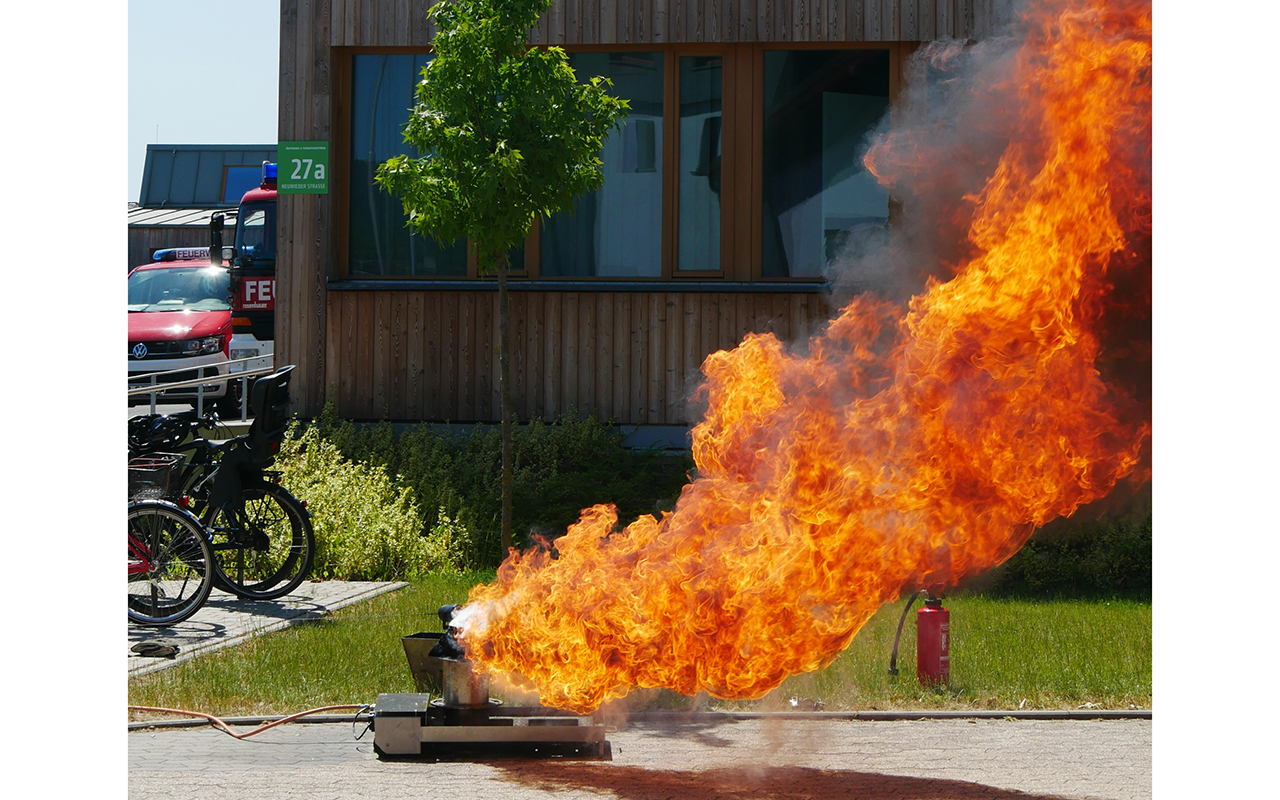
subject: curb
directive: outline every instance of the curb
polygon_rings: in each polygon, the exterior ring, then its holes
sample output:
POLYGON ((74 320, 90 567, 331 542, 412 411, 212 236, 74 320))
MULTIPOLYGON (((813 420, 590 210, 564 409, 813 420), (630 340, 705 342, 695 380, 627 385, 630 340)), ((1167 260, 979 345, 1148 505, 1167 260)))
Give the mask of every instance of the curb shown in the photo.
POLYGON ((1150 709, 1068 709, 1064 710, 949 710, 893 711, 888 710, 788 712, 640 712, 624 716, 624 721, 684 721, 696 723, 732 720, 737 721, 762 719, 798 720, 914 721, 923 720, 988 719, 1019 721, 1028 720, 1151 720, 1153 715, 1150 709))
MULTIPOLYGON (((939 721, 965 719, 986 719, 1016 721, 1049 720, 1103 721, 1118 720, 1152 720, 1151 709, 1069 709, 1065 710, 1047 710, 901 711, 797 712, 640 712, 625 716, 621 723, 640 722, 714 723, 763 719, 820 721, 829 720, 882 722, 905 721, 939 721)), ((212 725, 207 720, 199 719, 141 721, 128 723, 128 731, 156 729, 202 727, 212 725)), ((345 723, 354 721, 355 714, 347 715, 315 715, 296 720, 295 724, 345 723)), ((256 726, 283 719, 286 715, 224 718, 227 725, 256 726)))

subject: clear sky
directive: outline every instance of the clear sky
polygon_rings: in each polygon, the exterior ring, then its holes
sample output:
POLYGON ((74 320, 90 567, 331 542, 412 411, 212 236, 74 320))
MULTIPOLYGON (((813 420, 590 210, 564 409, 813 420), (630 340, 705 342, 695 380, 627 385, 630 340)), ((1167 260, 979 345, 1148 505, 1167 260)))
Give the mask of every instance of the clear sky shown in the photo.
POLYGON ((279 65, 279 3, 268 0, 223 0, 213 3, 190 0, 128 0, 128 201, 138 201, 147 144, 274 144, 277 140, 279 65))

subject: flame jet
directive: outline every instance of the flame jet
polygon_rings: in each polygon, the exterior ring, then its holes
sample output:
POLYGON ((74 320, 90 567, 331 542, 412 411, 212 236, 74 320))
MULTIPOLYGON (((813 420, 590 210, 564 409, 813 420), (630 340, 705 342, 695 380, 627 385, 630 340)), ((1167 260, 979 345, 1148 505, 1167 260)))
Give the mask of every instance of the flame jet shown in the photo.
MULTIPOLYGON (((537 691, 542 703, 585 713, 635 687, 665 687, 691 696, 702 689, 717 698, 759 698, 790 676, 829 665, 880 606, 913 587, 956 582, 1009 559, 1039 525, 1108 494, 1121 478, 1146 479, 1149 418, 1125 419, 1122 392, 1102 379, 1098 330, 1114 299, 1108 268, 1146 258, 1131 242, 1149 242, 1151 14, 1149 4, 1107 0, 1069 0, 1029 4, 1019 23, 1020 50, 1006 62, 1000 90, 1006 93, 1008 145, 973 203, 966 259, 945 282, 933 280, 903 308, 865 295, 853 299, 802 352, 789 350, 771 334, 749 335, 734 350, 712 353, 703 364, 706 417, 692 430, 696 473, 672 512, 618 529, 616 510, 604 505, 589 508, 555 545, 555 558, 542 547, 509 555, 491 584, 474 587, 455 623, 476 666, 537 691)), ((864 162, 885 184, 908 175, 918 143, 890 129, 869 151, 864 162)))

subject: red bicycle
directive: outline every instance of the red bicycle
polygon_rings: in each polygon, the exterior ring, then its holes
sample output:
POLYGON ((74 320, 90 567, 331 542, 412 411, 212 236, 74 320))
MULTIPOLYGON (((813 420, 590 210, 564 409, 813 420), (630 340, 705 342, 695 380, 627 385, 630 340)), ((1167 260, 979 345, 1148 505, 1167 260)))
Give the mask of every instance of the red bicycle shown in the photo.
POLYGON ((192 514, 169 502, 154 498, 128 502, 128 611, 130 622, 150 626, 167 626, 183 621, 195 613, 207 600, 213 584, 212 553, 202 526, 192 514))

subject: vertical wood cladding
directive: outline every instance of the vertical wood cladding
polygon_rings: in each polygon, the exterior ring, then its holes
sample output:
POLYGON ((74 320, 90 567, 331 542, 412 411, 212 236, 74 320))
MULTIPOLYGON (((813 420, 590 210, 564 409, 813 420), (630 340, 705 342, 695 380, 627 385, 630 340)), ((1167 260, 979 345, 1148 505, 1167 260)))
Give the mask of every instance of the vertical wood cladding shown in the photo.
MULTIPOLYGON (((974 0, 556 0, 531 32, 533 43, 563 45, 611 43, 893 41, 919 41, 945 36, 966 39, 985 24, 991 0, 974 0)), ((435 0, 283 0, 282 19, 292 11, 299 19, 319 21, 322 14, 328 42, 331 46, 420 46, 428 43, 434 31, 427 12, 435 0)))
MULTIPOLYGON (((496 293, 459 291, 327 291, 326 280, 338 275, 334 194, 280 196, 276 340, 277 363, 297 365, 292 390, 299 414, 317 415, 331 396, 349 417, 472 421, 498 419, 496 293)), ((591 408, 622 423, 686 423, 684 398, 706 353, 735 345, 746 332, 769 330, 794 337, 826 317, 822 295, 652 292, 610 292, 604 283, 599 292, 513 292, 511 298, 513 393, 520 418, 553 417, 571 407, 591 408)), ((908 41, 979 37, 991 31, 991 0, 557 0, 529 34, 536 45, 908 41)), ((336 89, 335 47, 425 47, 435 33, 427 12, 434 0, 281 0, 278 140, 321 140, 331 142, 331 160, 341 160, 344 145, 333 123, 347 97, 336 89)), ((738 115, 740 127, 725 134, 735 139, 738 168, 727 202, 751 210, 737 215, 723 245, 726 255, 760 249, 750 177, 760 160, 760 120, 738 115)), ((758 90, 759 64, 743 60, 741 74, 725 76, 729 103, 747 104, 758 90)), ((335 194, 344 191, 340 170, 331 186, 335 194)), ((759 262, 756 257, 731 259, 737 265, 759 262)), ((756 276, 733 273, 726 280, 750 280, 756 276)))
MULTIPOLYGON (((786 293, 609 292, 517 291, 510 293, 512 396, 519 419, 552 418, 573 408, 596 411, 602 418, 628 424, 689 424, 685 401, 700 379, 700 366, 708 353, 733 347, 749 332, 772 332, 783 340, 795 340, 814 330, 830 315, 826 295, 786 293)), ((329 368, 338 376, 329 392, 342 416, 358 419, 498 421, 497 291, 329 291, 329 368)))
MULTIPOLYGON (((331 197, 314 195, 285 195, 279 196, 276 340, 277 362, 297 365, 291 391, 301 414, 317 414, 325 398, 327 364, 332 360, 326 348, 329 326, 325 279, 332 272, 334 252, 331 236, 331 197)), ((332 140, 331 58, 332 24, 336 11, 329 0, 282 0, 280 37, 279 140, 332 140)))
POLYGON ((200 227, 130 227, 127 234, 128 252, 128 262, 127 269, 131 270, 140 265, 151 263, 154 251, 167 248, 184 247, 208 247, 210 243, 210 232, 208 226, 200 227))

